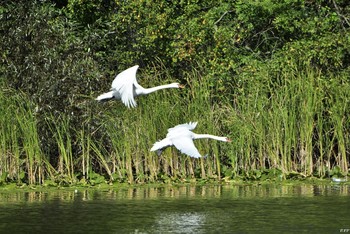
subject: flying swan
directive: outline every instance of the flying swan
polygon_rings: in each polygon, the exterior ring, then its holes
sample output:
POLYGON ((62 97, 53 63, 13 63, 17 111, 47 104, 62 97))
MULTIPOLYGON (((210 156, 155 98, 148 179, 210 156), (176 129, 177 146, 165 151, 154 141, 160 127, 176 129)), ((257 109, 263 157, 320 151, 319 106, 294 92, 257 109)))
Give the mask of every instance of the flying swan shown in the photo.
POLYGON ((158 86, 150 88, 144 88, 137 83, 136 77, 136 73, 139 67, 140 66, 136 65, 123 71, 116 76, 112 83, 111 91, 102 94, 97 97, 96 100, 101 101, 106 101, 114 98, 122 101, 128 108, 132 107, 136 107, 136 102, 134 98, 140 95, 145 95, 154 92, 158 90, 169 88, 184 88, 184 86, 178 83, 173 83, 165 85, 158 86))
POLYGON ((169 129, 166 138, 155 143, 149 151, 156 151, 159 156, 166 147, 174 146, 183 153, 189 156, 194 158, 198 158, 202 157, 198 150, 195 146, 193 142, 194 139, 209 138, 221 141, 227 142, 231 142, 230 138, 225 137, 221 137, 208 134, 196 134, 191 131, 197 126, 197 122, 188 122, 190 123, 181 124, 169 129))

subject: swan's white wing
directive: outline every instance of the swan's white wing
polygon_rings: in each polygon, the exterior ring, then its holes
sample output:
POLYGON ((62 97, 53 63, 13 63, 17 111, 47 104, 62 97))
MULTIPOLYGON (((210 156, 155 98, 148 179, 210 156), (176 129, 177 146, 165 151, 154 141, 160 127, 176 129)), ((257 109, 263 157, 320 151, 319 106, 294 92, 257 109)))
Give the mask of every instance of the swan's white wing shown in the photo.
POLYGON ((109 91, 111 92, 104 93, 98 96, 95 100, 101 101, 111 99, 115 96, 112 95, 114 94, 113 91, 109 91))
POLYGON ((193 130, 196 126, 198 122, 190 122, 185 124, 181 124, 169 129, 168 130, 167 138, 170 139, 174 146, 183 153, 188 155, 191 157, 197 158, 201 157, 201 156, 194 144, 192 138, 193 140, 193 133, 189 130, 193 130))
POLYGON ((187 155, 191 157, 198 158, 202 157, 201 156, 194 144, 192 139, 193 137, 193 133, 189 130, 193 130, 196 126, 198 122, 189 122, 189 123, 177 125, 177 126, 168 129, 168 133, 165 139, 162 140, 155 143, 151 149, 151 151, 155 151, 161 149, 165 147, 174 145, 178 150, 187 155))
POLYGON ((201 156, 201 155, 195 146, 192 139, 189 137, 180 137, 172 139, 172 143, 173 143, 175 147, 183 153, 188 155, 188 156, 196 158, 200 158, 201 156))
POLYGON ((188 122, 190 123, 181 124, 176 126, 172 128, 169 128, 168 130, 169 134, 171 132, 179 131, 182 131, 182 129, 191 130, 192 130, 196 127, 197 123, 198 122, 188 122))
POLYGON ((137 65, 136 65, 130 68, 129 68, 118 74, 112 83, 112 90, 115 90, 119 92, 121 100, 127 107, 136 107, 136 103, 134 97, 134 84, 136 81, 136 73, 139 66, 137 65))
POLYGON ((162 140, 155 143, 154 144, 152 148, 151 147, 150 151, 154 151, 167 147, 172 145, 172 143, 170 139, 168 138, 166 138, 162 140))

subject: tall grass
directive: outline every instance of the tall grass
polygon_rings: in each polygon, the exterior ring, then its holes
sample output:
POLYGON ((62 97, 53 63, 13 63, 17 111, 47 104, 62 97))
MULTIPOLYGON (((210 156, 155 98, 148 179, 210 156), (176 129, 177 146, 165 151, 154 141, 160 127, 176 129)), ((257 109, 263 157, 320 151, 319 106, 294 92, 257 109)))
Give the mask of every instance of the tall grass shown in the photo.
MULTIPOLYGON (((200 178, 217 180, 239 177, 254 179, 273 178, 289 178, 293 176, 330 176, 338 172, 344 175, 348 174, 349 158, 349 115, 350 85, 343 76, 335 77, 326 77, 320 71, 313 69, 298 70, 293 67, 278 72, 262 69, 255 73, 253 78, 242 75, 245 84, 240 93, 222 94, 211 85, 211 78, 194 69, 183 77, 187 88, 162 90, 146 96, 137 97, 138 106, 134 109, 128 109, 119 101, 100 103, 88 98, 83 103, 86 112, 84 121, 77 127, 71 120, 74 116, 63 113, 59 115, 47 115, 45 118, 57 150, 55 154, 48 155, 41 149, 46 139, 41 139, 37 130, 37 115, 36 108, 25 95, 6 90, 0 92, 1 121, 0 138, 0 182, 13 181, 32 184, 44 183, 47 178, 62 184, 111 182, 115 181, 133 183, 187 181, 200 178), (227 136, 233 139, 232 144, 202 139, 194 142, 204 158, 194 159, 182 154, 174 147, 166 149, 161 156, 149 151, 154 142, 165 137, 168 128, 191 121, 199 121, 195 132, 227 136), (57 165, 50 162, 56 161, 57 165)), ((147 87, 173 82, 173 78, 161 67, 141 69, 137 76, 140 84, 147 87)))
POLYGON ((52 136, 55 140, 58 150, 58 155, 54 155, 58 158, 58 164, 57 171, 61 180, 66 183, 74 183, 76 178, 75 173, 73 155, 73 140, 71 136, 71 127, 70 123, 69 116, 64 115, 56 116, 51 115, 46 118, 47 124, 51 130, 52 136))
POLYGON ((0 99, 1 113, 0 117, 1 127, 0 135, 1 147, 0 151, 1 165, 1 174, 6 174, 8 178, 4 178, 5 180, 9 179, 19 182, 17 183, 26 182, 30 184, 42 183, 47 175, 51 173, 51 167, 47 166, 48 163, 41 149, 37 127, 35 107, 29 102, 27 97, 23 94, 14 92, 7 90, 5 90, 0 93, 0 99))
POLYGON ((295 173, 304 176, 317 175, 321 177, 332 174, 332 169, 336 165, 340 167, 343 175, 348 174, 349 160, 349 128, 345 127, 349 125, 349 82, 341 82, 344 77, 326 77, 319 71, 309 68, 301 71, 292 69, 277 73, 262 71, 257 73, 254 81, 263 80, 265 84, 260 86, 252 85, 251 91, 245 96, 239 96, 236 107, 229 106, 231 115, 228 122, 236 139, 233 146, 234 153, 231 157, 231 166, 235 174, 240 173, 254 178, 262 176, 261 171, 269 169, 278 169, 281 176, 289 177, 295 173), (259 170, 258 174, 254 173, 255 169, 259 170))
MULTIPOLYGON (((166 137, 167 129, 176 125, 192 121, 199 121, 197 132, 206 132, 214 134, 218 134, 219 128, 215 127, 219 120, 215 118, 215 113, 211 104, 209 94, 203 94, 203 85, 206 85, 206 81, 201 79, 198 72, 188 73, 187 88, 183 90, 165 90, 146 96, 148 97, 137 97, 138 107, 131 110, 127 109, 119 102, 110 102, 96 108, 101 108, 104 113, 103 122, 103 130, 110 145, 110 150, 105 150, 106 145, 100 145, 95 147, 96 151, 107 153, 107 157, 114 163, 109 163, 109 170, 116 174, 116 178, 123 179, 127 178, 128 183, 161 180, 174 180, 190 178, 200 175, 203 177, 210 176, 220 176, 220 168, 219 155, 215 142, 205 140, 196 142, 196 144, 203 155, 210 155, 205 159, 193 160, 181 154, 174 148, 169 148, 159 157, 153 152, 149 151, 154 142, 166 137)), ((150 74, 143 72, 139 82, 146 87, 158 85, 165 83, 172 82, 171 78, 164 74, 158 73, 155 68, 150 74)))

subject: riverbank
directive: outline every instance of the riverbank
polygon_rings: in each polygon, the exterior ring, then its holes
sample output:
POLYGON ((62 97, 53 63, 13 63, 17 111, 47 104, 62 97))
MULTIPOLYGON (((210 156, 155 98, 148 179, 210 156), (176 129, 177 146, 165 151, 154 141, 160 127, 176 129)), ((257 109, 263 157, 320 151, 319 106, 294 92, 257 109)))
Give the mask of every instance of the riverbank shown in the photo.
POLYGON ((312 177, 308 177, 310 178, 287 180, 283 180, 279 179, 273 180, 266 180, 262 181, 256 180, 231 180, 213 181, 185 180, 181 182, 161 183, 145 183, 139 184, 117 183, 106 183, 108 182, 93 185, 85 184, 66 185, 64 186, 51 183, 45 183, 41 185, 32 185, 11 183, 5 184, 0 185, 0 192, 7 192, 22 191, 24 192, 37 191, 41 192, 58 191, 62 190, 65 191, 97 190, 105 191, 110 190, 126 189, 141 188, 154 188, 165 187, 169 188, 173 187, 194 186, 261 186, 272 185, 279 186, 312 185, 316 185, 327 186, 331 185, 335 186, 342 185, 350 185, 350 182, 347 177, 340 178, 336 177, 330 178, 323 178, 323 179, 312 177))

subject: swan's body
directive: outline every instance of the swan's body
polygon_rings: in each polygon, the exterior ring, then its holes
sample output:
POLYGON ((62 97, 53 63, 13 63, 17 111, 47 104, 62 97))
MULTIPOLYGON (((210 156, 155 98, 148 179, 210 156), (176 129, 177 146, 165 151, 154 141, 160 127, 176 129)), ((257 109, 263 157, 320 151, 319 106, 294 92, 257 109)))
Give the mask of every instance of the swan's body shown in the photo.
POLYGON ((195 146, 193 142, 194 139, 209 138, 221 141, 227 142, 231 142, 230 138, 224 137, 216 136, 208 134, 196 134, 191 131, 197 126, 197 122, 189 122, 191 123, 181 124, 169 129, 167 135, 163 140, 156 142, 153 146, 150 151, 157 151, 159 156, 163 150, 168 147, 174 146, 183 153, 191 157, 198 158, 202 157, 198 150, 195 146))
POLYGON ((178 83, 173 83, 165 85, 158 86, 150 88, 144 88, 137 83, 136 76, 137 71, 139 66, 135 65, 135 66, 131 67, 118 74, 115 78, 112 83, 111 91, 102 94, 97 97, 96 100, 101 101, 106 101, 114 98, 122 101, 128 108, 132 107, 136 107, 136 102, 134 98, 140 95, 145 95, 156 91, 161 89, 172 88, 183 88, 183 86, 178 83))

